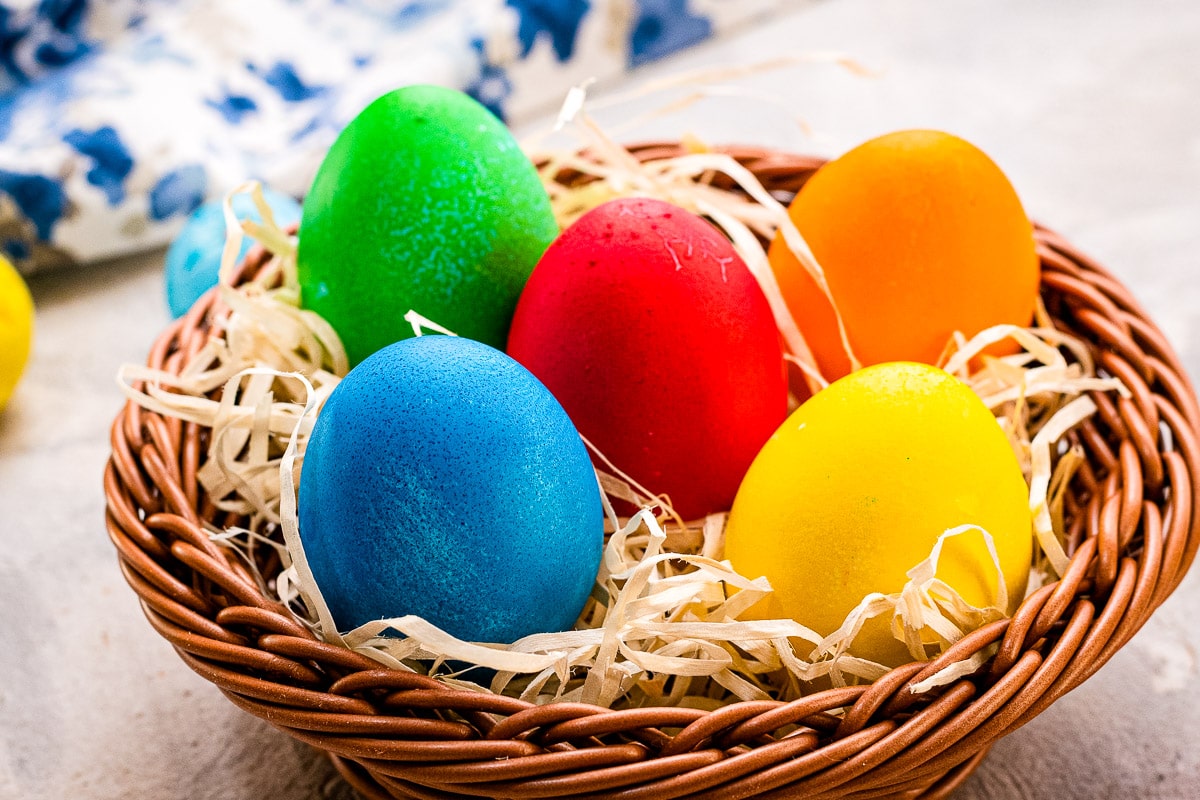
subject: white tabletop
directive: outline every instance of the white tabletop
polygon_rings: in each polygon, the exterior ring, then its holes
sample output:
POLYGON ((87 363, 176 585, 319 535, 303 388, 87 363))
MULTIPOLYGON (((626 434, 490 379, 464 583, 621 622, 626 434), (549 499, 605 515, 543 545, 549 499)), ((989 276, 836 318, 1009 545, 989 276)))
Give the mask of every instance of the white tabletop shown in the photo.
MULTIPOLYGON (((752 93, 776 95, 781 107, 745 95, 711 99, 624 135, 627 139, 674 138, 689 130, 712 142, 743 142, 833 155, 875 134, 906 127, 941 127, 971 140, 993 156, 1017 186, 1029 211, 1115 271, 1133 289, 1175 345, 1193 377, 1200 374, 1200 4, 1190 0, 1066 0, 1052 4, 1038 0, 826 0, 798 7, 766 26, 709 44, 640 74, 647 78, 718 64, 747 63, 813 51, 843 50, 879 73, 867 80, 828 65, 789 67, 738 84, 752 93), (810 137, 794 122, 798 115, 813 127, 810 137)), ((352 797, 322 758, 237 709, 187 668, 147 624, 119 573, 105 530, 101 485, 111 419, 122 403, 113 376, 120 362, 141 360, 167 319, 162 293, 160 254, 35 278, 31 284, 38 310, 36 345, 26 378, 0 421, 0 755, 0 798, 295 800, 352 797)), ((1098 675, 1000 744, 957 796, 963 800, 1194 798, 1200 778, 1200 628, 1195 623, 1200 581, 1194 574, 1098 675)), ((629 107, 601 112, 606 125, 630 117, 629 107)), ((677 94, 634 103, 638 109, 659 105, 677 94)))

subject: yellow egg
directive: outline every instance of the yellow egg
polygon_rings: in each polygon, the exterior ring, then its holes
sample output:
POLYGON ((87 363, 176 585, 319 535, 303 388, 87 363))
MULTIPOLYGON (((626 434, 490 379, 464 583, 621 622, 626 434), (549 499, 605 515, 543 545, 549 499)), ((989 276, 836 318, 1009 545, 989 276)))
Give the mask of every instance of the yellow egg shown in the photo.
MULTIPOLYGON (((825 636, 834 632, 867 594, 900 592, 908 570, 928 557, 938 537, 949 528, 970 524, 982 527, 993 536, 1013 609, 1024 593, 1032 554, 1032 527, 1027 487, 1017 461, 996 419, 969 387, 940 369, 916 363, 884 363, 855 372, 822 390, 791 414, 760 451, 740 486, 726 528, 726 556, 739 572, 750 577, 765 575, 774 587, 776 600, 772 608, 825 636)), ((947 539, 937 576, 956 589, 967 602, 980 607, 995 603, 998 585, 995 567, 981 533, 972 532, 947 539)), ((881 619, 862 631, 849 652, 893 666, 912 660, 881 619)))
POLYGON ((0 256, 0 410, 5 406, 14 389, 26 363, 31 345, 34 309, 31 296, 22 278, 7 260, 0 256))

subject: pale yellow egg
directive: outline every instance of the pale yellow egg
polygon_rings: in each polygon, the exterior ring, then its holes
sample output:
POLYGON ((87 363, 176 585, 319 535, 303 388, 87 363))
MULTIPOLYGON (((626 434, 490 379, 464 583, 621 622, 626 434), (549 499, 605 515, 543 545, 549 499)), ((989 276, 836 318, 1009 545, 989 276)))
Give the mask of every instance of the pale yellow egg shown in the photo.
POLYGON ((34 311, 33 301, 26 284, 9 261, 0 256, 0 410, 4 407, 16 386, 26 364, 31 347, 34 311))

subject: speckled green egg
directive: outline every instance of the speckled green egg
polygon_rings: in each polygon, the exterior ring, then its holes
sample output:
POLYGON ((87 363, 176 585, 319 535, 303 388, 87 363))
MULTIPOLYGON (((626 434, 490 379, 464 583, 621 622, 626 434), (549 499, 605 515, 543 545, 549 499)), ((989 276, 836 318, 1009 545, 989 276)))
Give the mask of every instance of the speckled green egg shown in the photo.
POLYGON ((303 305, 327 319, 341 336, 352 365, 389 344, 413 335, 403 315, 411 309, 456 333, 503 349, 518 297, 536 263, 558 231, 547 196, 534 167, 503 124, 480 104, 456 90, 417 84, 393 91, 372 102, 339 135, 320 166, 304 205, 299 237, 298 269, 303 305))

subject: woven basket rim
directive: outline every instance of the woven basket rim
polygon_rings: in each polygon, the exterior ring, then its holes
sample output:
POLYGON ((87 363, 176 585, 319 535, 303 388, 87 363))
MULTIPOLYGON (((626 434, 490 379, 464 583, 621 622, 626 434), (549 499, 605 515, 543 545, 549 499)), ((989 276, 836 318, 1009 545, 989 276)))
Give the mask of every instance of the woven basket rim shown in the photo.
MULTIPOLYGON (((605 709, 571 702, 536 706, 516 699, 456 689, 424 676, 390 670, 363 656, 316 640, 280 606, 261 595, 242 568, 209 541, 199 522, 216 517, 195 479, 204 451, 200 429, 127 404, 112 427, 112 453, 104 477, 108 532, 119 554, 120 567, 155 630, 172 644, 188 667, 219 687, 234 704, 329 754, 351 785, 364 797, 884 797, 945 797, 967 777, 997 738, 1015 730, 1099 669, 1178 586, 1200 546, 1194 499, 1200 491, 1200 410, 1185 371, 1165 338, 1125 287, 1111 274, 1047 228, 1036 229, 1044 299, 1055 320, 1088 340, 1102 369, 1125 382, 1130 397, 1094 396, 1100 412, 1071 434, 1088 456, 1069 497, 1071 563, 1066 575, 1029 596, 1013 617, 977 629, 937 660, 896 668, 870 686, 833 689, 793 701, 746 701, 709 711, 681 708, 605 709), (945 665, 996 642, 1000 649, 979 672, 933 692, 916 696, 908 689, 945 665)), ((149 365, 177 372, 214 330, 213 320, 228 312, 213 291, 160 335, 149 356, 149 365)), ((722 148, 753 172, 769 191, 792 194, 824 160, 751 147, 722 148)), ((632 149, 643 160, 680 153, 677 142, 653 142, 632 149)), ((255 246, 243 264, 250 271, 265 261, 266 252, 255 246)))

